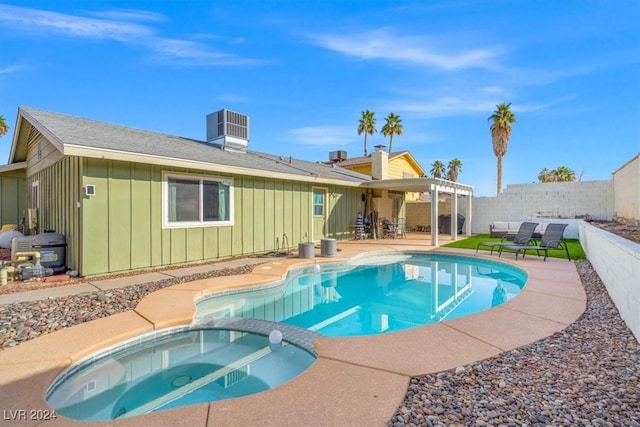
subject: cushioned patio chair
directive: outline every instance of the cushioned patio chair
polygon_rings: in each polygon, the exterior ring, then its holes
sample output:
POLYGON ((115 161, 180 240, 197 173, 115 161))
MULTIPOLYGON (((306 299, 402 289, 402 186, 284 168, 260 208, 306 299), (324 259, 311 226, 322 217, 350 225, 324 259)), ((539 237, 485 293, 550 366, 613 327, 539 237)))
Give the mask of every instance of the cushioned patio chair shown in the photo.
POLYGON ((564 231, 568 224, 554 224, 552 223, 547 225, 547 226, 539 244, 509 244, 500 246, 499 257, 504 249, 516 252, 516 261, 521 252, 524 259, 527 250, 536 250, 538 256, 540 256, 540 251, 544 252, 544 261, 546 261, 549 249, 565 250, 568 260, 571 261, 567 245, 563 238, 564 231))
POLYGON ((491 250, 490 254, 492 255, 493 251, 507 245, 529 245, 533 239, 533 235, 538 223, 525 221, 521 223, 517 233, 514 235, 506 235, 501 238, 500 242, 491 242, 487 241, 478 243, 476 250, 477 253, 481 246, 489 247, 491 250))

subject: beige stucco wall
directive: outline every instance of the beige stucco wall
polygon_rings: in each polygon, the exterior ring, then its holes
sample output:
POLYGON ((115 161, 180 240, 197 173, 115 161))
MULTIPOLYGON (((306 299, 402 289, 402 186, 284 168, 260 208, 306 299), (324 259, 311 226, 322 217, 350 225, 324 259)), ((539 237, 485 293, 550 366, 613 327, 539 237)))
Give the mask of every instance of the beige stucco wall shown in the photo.
POLYGON ((614 211, 616 216, 620 218, 640 220, 640 153, 612 174, 614 195, 614 211))
MULTIPOLYGON (((431 226, 431 201, 408 201, 406 204, 406 220, 407 226, 414 231, 418 226, 431 226)), ((439 215, 451 213, 451 195, 442 194, 438 204, 438 211, 439 215)), ((458 203, 458 212, 466 217, 466 204, 463 198, 458 203)))

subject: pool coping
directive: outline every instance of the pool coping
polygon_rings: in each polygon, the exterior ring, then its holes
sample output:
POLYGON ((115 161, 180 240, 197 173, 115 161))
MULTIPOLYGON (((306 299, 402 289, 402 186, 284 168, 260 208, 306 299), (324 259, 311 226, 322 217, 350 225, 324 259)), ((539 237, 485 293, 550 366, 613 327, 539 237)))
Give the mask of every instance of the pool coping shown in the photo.
MULTIPOLYGON (((21 425, 85 425, 67 418, 44 419, 50 410, 44 399, 47 388, 59 373, 71 364, 100 349, 153 330, 190 324, 195 314, 195 301, 209 292, 235 290, 282 280, 290 269, 317 263, 333 263, 381 252, 435 252, 468 256, 511 264, 527 271, 529 279, 523 291, 502 305, 480 313, 439 323, 382 335, 341 338, 320 337, 313 340, 318 359, 309 369, 294 379, 272 390, 246 397, 184 407, 128 419, 100 422, 95 424, 124 426, 145 424, 170 425, 268 425, 384 425, 393 415, 405 397, 411 377, 451 369, 491 357, 551 335, 565 328, 576 320, 586 309, 586 296, 573 261, 529 257, 516 261, 466 250, 445 248, 425 249, 424 245, 371 245, 340 242, 340 257, 307 259, 290 258, 274 260, 257 266, 247 275, 217 277, 179 284, 154 292, 143 299, 134 310, 85 323, 31 340, 0 352, 0 394, 7 420, 7 411, 24 411, 25 419, 19 419, 21 425)), ((10 412, 8 416, 22 416, 23 412, 10 412)))

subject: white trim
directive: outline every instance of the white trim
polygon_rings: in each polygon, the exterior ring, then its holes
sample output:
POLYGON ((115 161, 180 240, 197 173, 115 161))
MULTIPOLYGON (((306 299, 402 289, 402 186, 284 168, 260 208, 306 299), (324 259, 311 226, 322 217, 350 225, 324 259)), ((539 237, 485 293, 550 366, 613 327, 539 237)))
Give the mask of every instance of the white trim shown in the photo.
POLYGON ((40 207, 40 200, 41 202, 40 193, 40 189, 39 180, 35 180, 37 181, 32 182, 31 188, 30 201, 30 208, 37 209, 41 208, 40 207), (35 201, 34 198, 34 187, 36 190, 35 197, 35 201))
POLYGON ((21 161, 23 162, 19 162, 5 165, 0 165, 0 173, 7 172, 24 169, 26 170, 27 166, 27 162, 25 161, 21 161))
POLYGON ((311 191, 311 240, 315 241, 319 241, 327 235, 326 230, 328 218, 329 202, 329 191, 328 187, 312 186, 311 191), (316 190, 322 191, 324 195, 323 202, 323 216, 315 215, 315 203, 314 198, 316 190), (315 222, 316 218, 323 218, 323 223, 320 237, 316 239, 315 232, 315 222))
POLYGON ((117 160, 129 162, 150 164, 164 166, 171 166, 192 169, 197 169, 219 173, 226 173, 280 179, 301 182, 308 182, 320 184, 335 185, 350 187, 359 187, 363 182, 357 182, 345 181, 338 179, 330 179, 311 176, 305 176, 248 168, 233 166, 222 164, 191 160, 172 158, 148 154, 130 153, 115 150, 101 149, 79 146, 71 144, 65 144, 64 154, 76 156, 103 159, 117 160))
MULTIPOLYGON (((234 225, 234 195, 235 191, 234 180, 232 177, 213 175, 181 173, 162 171, 162 229, 169 229, 194 228, 230 226, 234 225), (168 222, 168 178, 187 179, 197 180, 201 183, 203 180, 210 181, 216 181, 229 184, 230 193, 229 196, 229 221, 202 221, 202 206, 200 206, 200 220, 197 222, 168 222)), ((200 201, 202 201, 202 185, 200 185, 200 201)))

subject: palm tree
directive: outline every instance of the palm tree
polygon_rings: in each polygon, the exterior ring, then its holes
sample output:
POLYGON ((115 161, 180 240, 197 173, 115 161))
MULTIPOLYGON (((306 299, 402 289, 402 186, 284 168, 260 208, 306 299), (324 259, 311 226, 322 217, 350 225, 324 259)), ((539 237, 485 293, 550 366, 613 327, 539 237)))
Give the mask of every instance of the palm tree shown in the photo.
POLYGON ((493 146, 493 151, 497 159, 497 194, 501 193, 502 179, 502 158, 506 153, 511 131, 511 124, 516 122, 515 116, 510 110, 511 103, 502 103, 497 105, 496 109, 488 119, 488 120, 492 121, 490 128, 493 146))
POLYGON ((572 182, 576 180, 576 176, 575 171, 565 166, 559 166, 555 171, 556 176, 558 182, 572 182))
POLYGON ((441 161, 437 160, 432 163, 432 167, 430 171, 431 175, 435 178, 442 178, 445 173, 445 165, 441 161))
POLYGON ((539 181, 543 183, 550 182, 571 182, 576 181, 576 176, 575 171, 565 166, 561 166, 556 169, 550 170, 546 168, 543 169, 538 176, 539 181))
POLYGON ((449 162, 448 166, 449 170, 448 169, 447 179, 451 181, 456 182, 458 177, 459 172, 461 172, 462 168, 462 163, 459 159, 455 158, 449 162))
POLYGON ((6 124, 4 116, 0 115, 0 138, 5 135, 8 131, 9 130, 9 126, 6 124))
POLYGON ((546 168, 543 168, 540 173, 539 172, 538 178, 541 183, 551 182, 555 182, 556 180, 556 174, 555 170, 550 170, 546 168))
POLYGON ((392 149, 393 135, 401 135, 403 130, 402 121, 399 116, 391 112, 388 117, 385 118, 386 122, 384 126, 382 127, 381 132, 385 137, 390 136, 389 148, 388 152, 391 153, 392 149))
POLYGON ((375 126, 376 122, 374 115, 374 112, 368 111, 370 110, 362 111, 357 131, 359 136, 364 132, 364 156, 368 156, 367 147, 367 136, 377 132, 377 130, 375 126))

